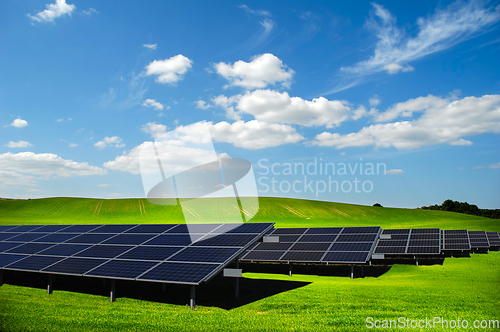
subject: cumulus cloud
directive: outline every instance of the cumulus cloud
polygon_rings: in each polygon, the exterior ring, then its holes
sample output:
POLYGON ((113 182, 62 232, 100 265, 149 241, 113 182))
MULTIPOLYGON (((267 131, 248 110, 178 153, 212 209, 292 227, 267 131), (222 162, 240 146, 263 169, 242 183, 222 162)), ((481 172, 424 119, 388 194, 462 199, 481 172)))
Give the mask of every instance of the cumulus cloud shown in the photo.
POLYGON ((50 22, 54 23, 55 19, 65 15, 70 15, 70 17, 72 13, 76 8, 76 6, 72 4, 67 4, 65 0, 56 0, 56 4, 46 4, 47 9, 36 14, 32 16, 32 15, 28 14, 28 17, 32 20, 38 22, 50 22))
POLYGON ((10 186, 36 186, 35 177, 28 175, 21 174, 13 171, 0 170, 0 189, 1 187, 10 186))
POLYGON ((102 141, 98 141, 98 142, 94 144, 94 146, 100 149, 104 149, 106 147, 113 146, 117 148, 120 148, 125 146, 125 145, 122 140, 122 139, 117 136, 112 136, 114 137, 105 137, 102 141))
POLYGON ((247 89, 264 88, 270 85, 274 85, 277 83, 281 83, 282 87, 290 88, 291 83, 294 72, 293 70, 288 68, 279 58, 269 53, 267 53, 262 55, 252 58, 251 62, 238 61, 232 64, 221 62, 214 65, 216 72, 228 80, 230 85, 243 87, 247 89))
POLYGON ((424 97, 420 97, 396 104, 388 109, 384 112, 373 117, 376 122, 386 122, 397 118, 401 116, 406 118, 412 117, 414 112, 420 112, 425 110, 436 109, 441 109, 445 107, 450 104, 451 100, 441 98, 431 95, 424 97))
MULTIPOLYGON (((18 128, 22 128, 28 126, 28 122, 27 121, 20 118, 16 118, 10 125, 10 126, 18 128)), ((9 126, 4 126, 7 127, 9 126)))
POLYGON ((141 131, 142 131, 150 135, 151 135, 152 138, 156 138, 165 134, 166 134, 166 129, 168 128, 164 125, 155 123, 156 122, 150 122, 142 126, 141 131))
POLYGON ((466 140, 460 141, 460 137, 489 133, 500 133, 500 95, 486 95, 482 97, 467 97, 457 101, 441 103, 437 101, 427 108, 420 118, 416 120, 373 125, 365 127, 358 132, 343 135, 336 133, 324 132, 316 136, 312 144, 322 146, 332 146, 338 149, 347 147, 372 146, 380 148, 394 147, 398 149, 413 149, 425 146, 447 143, 452 144, 458 142, 468 145, 466 140))
POLYGON ((66 160, 54 154, 45 153, 41 154, 36 154, 32 152, 23 152, 15 154, 9 153, 0 154, 0 168, 5 171, 12 171, 20 173, 48 176, 52 176, 52 175, 64 177, 94 175, 102 175, 107 173, 106 170, 99 167, 91 166, 84 162, 76 162, 72 160, 66 160))
POLYGON ((466 2, 458 1, 445 8, 436 10, 434 14, 426 18, 421 17, 416 20, 417 33, 413 37, 403 29, 396 26, 396 18, 385 8, 381 5, 372 2, 374 10, 373 14, 366 23, 367 28, 374 33, 378 40, 374 46, 375 50, 373 56, 354 65, 341 68, 347 79, 329 93, 337 92, 354 86, 362 82, 364 77, 370 75, 384 71, 393 74, 400 72, 411 71, 415 69, 407 63, 426 57, 431 54, 443 51, 457 44, 476 36, 480 33, 486 31, 486 28, 500 19, 500 7, 496 6, 485 7, 483 2, 477 1, 466 2))
POLYGON ((243 113, 250 114, 254 116, 256 120, 263 122, 289 124, 295 124, 307 126, 325 126, 329 128, 337 126, 342 122, 347 120, 350 115, 350 108, 337 100, 329 100, 323 97, 315 98, 310 101, 297 97, 290 97, 287 92, 281 92, 270 90, 256 90, 242 95, 234 96, 230 99, 224 96, 220 96, 214 99, 214 103, 225 108, 232 118, 239 116, 243 113), (234 110, 233 105, 236 109, 237 111, 234 110))
POLYGON ((9 141, 9 143, 5 145, 6 147, 13 148, 24 148, 28 147, 33 146, 33 145, 26 141, 20 141, 16 142, 12 141, 9 141))
POLYGON ((143 47, 150 48, 148 49, 156 50, 157 46, 157 44, 143 44, 143 47))
POLYGON ((155 60, 145 67, 146 71, 145 75, 148 76, 152 75, 157 76, 155 81, 159 83, 163 83, 174 84, 182 79, 184 74, 192 67, 192 60, 186 57, 181 54, 179 54, 168 59, 162 60, 155 60))
POLYGON ((142 106, 151 107, 152 107, 157 110, 163 110, 165 106, 155 100, 153 99, 146 99, 142 104, 142 106))
POLYGON ((195 102, 196 108, 201 109, 208 109, 212 107, 212 106, 208 104, 203 100, 199 100, 195 102))

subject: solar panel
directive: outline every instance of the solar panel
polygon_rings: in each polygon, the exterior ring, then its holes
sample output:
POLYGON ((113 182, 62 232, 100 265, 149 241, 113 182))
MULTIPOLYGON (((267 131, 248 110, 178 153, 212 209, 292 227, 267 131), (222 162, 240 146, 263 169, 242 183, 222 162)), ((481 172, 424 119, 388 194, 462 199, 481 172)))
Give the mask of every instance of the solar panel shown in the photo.
POLYGON ((327 228, 324 227, 320 228, 278 228, 271 232, 270 235, 279 237, 279 243, 261 243, 251 248, 242 256, 241 261, 260 261, 299 262, 334 263, 364 263, 370 258, 379 235, 381 231, 381 227, 363 227, 327 228), (292 247, 287 247, 292 243, 292 247))
POLYGON ((380 239, 374 253, 388 255, 414 255, 418 254, 423 255, 429 255, 440 254, 441 250, 440 233, 440 228, 428 228, 426 229, 384 229, 382 232, 383 235, 390 234, 391 238, 389 239, 380 239))
POLYGON ((494 246, 495 247, 500 246, 500 237, 498 233, 496 232, 487 232, 487 235, 490 246, 494 246))
POLYGON ((0 233, 0 268, 10 270, 35 271, 45 273, 92 276, 121 279, 138 279, 150 281, 195 284, 206 281, 218 273, 231 261, 238 257, 257 240, 272 229, 273 223, 243 224, 123 225, 29 225, 2 227, 0 233))
POLYGON ((479 248, 486 249, 490 247, 490 246, 487 235, 485 231, 469 231, 469 237, 471 248, 472 248, 481 249, 479 248))
POLYGON ((0 232, 3 232, 13 228, 17 226, 10 226, 4 225, 0 225, 0 232))
POLYGON ((443 250, 470 250, 471 248, 468 234, 468 230, 443 230, 442 233, 443 246, 443 250))

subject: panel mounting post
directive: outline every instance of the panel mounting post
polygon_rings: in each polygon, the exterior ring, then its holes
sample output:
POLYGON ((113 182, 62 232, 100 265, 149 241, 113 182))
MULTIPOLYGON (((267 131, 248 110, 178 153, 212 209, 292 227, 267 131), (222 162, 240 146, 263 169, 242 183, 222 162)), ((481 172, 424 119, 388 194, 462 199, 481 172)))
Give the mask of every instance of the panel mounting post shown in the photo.
POLYGON ((417 267, 419 264, 419 260, 418 256, 415 256, 416 263, 415 263, 417 267))
POLYGON ((361 277, 365 278, 364 277, 364 264, 361 264, 361 277))
POLYGON ((53 276, 51 275, 49 275, 48 278, 47 290, 47 294, 52 294, 53 288, 53 276))
POLYGON ((351 264, 351 269, 350 278, 353 279, 354 279, 354 264, 351 264))
POLYGON ((115 302, 116 298, 116 280, 112 280, 111 282, 110 295, 110 303, 111 303, 115 302))
MULTIPOLYGON (((240 280, 240 278, 234 278, 236 279, 235 284, 235 297, 236 299, 239 298, 239 292, 240 284, 239 286, 240 280)), ((236 258, 236 269, 239 269, 239 258, 236 258)))
POLYGON ((195 303, 195 294, 196 286, 194 285, 193 284, 190 288, 190 309, 193 310, 194 310, 196 306, 195 303))
POLYGON ((292 264, 289 263, 289 277, 292 277, 292 264))

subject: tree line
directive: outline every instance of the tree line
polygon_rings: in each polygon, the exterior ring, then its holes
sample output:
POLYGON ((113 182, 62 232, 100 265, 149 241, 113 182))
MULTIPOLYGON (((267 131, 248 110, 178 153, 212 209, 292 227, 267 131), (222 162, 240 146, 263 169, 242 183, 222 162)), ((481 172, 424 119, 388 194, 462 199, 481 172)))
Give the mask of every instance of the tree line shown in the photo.
POLYGON ((447 199, 440 205, 422 206, 421 209, 430 210, 439 210, 453 212, 462 213, 472 215, 480 216, 495 219, 500 219, 500 209, 481 209, 477 207, 477 205, 470 204, 466 202, 451 201, 451 199, 447 199))

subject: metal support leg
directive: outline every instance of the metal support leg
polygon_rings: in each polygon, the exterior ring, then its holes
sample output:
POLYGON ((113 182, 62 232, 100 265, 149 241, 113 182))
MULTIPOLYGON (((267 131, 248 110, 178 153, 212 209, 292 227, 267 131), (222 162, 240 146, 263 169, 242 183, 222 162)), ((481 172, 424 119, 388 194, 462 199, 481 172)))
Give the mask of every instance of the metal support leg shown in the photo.
POLYGON ((194 310, 195 306, 195 292, 196 286, 192 285, 190 289, 190 309, 193 310, 194 310))
POLYGON ((289 277, 292 277, 292 264, 289 264, 289 277))
POLYGON ((110 296, 110 303, 111 303, 115 302, 116 298, 116 281, 114 280, 111 281, 110 296))
MULTIPOLYGON (((235 283, 235 298, 239 298, 240 278, 237 277, 235 283)), ((237 258, 236 261, 236 268, 239 269, 239 258, 237 258)))
POLYGON ((165 292, 166 288, 166 284, 164 282, 161 286, 161 291, 164 292, 165 292))
POLYGON ((47 290, 47 294, 52 294, 53 288, 53 276, 51 275, 49 275, 48 278, 47 290))
POLYGON ((354 279, 354 266, 355 265, 351 264, 351 271, 350 278, 353 279, 354 279))
POLYGON ((364 266, 362 263, 361 268, 361 277, 365 278, 364 277, 364 266))
POLYGON ((419 264, 419 260, 418 256, 415 256, 416 262, 416 266, 420 265, 419 264))

